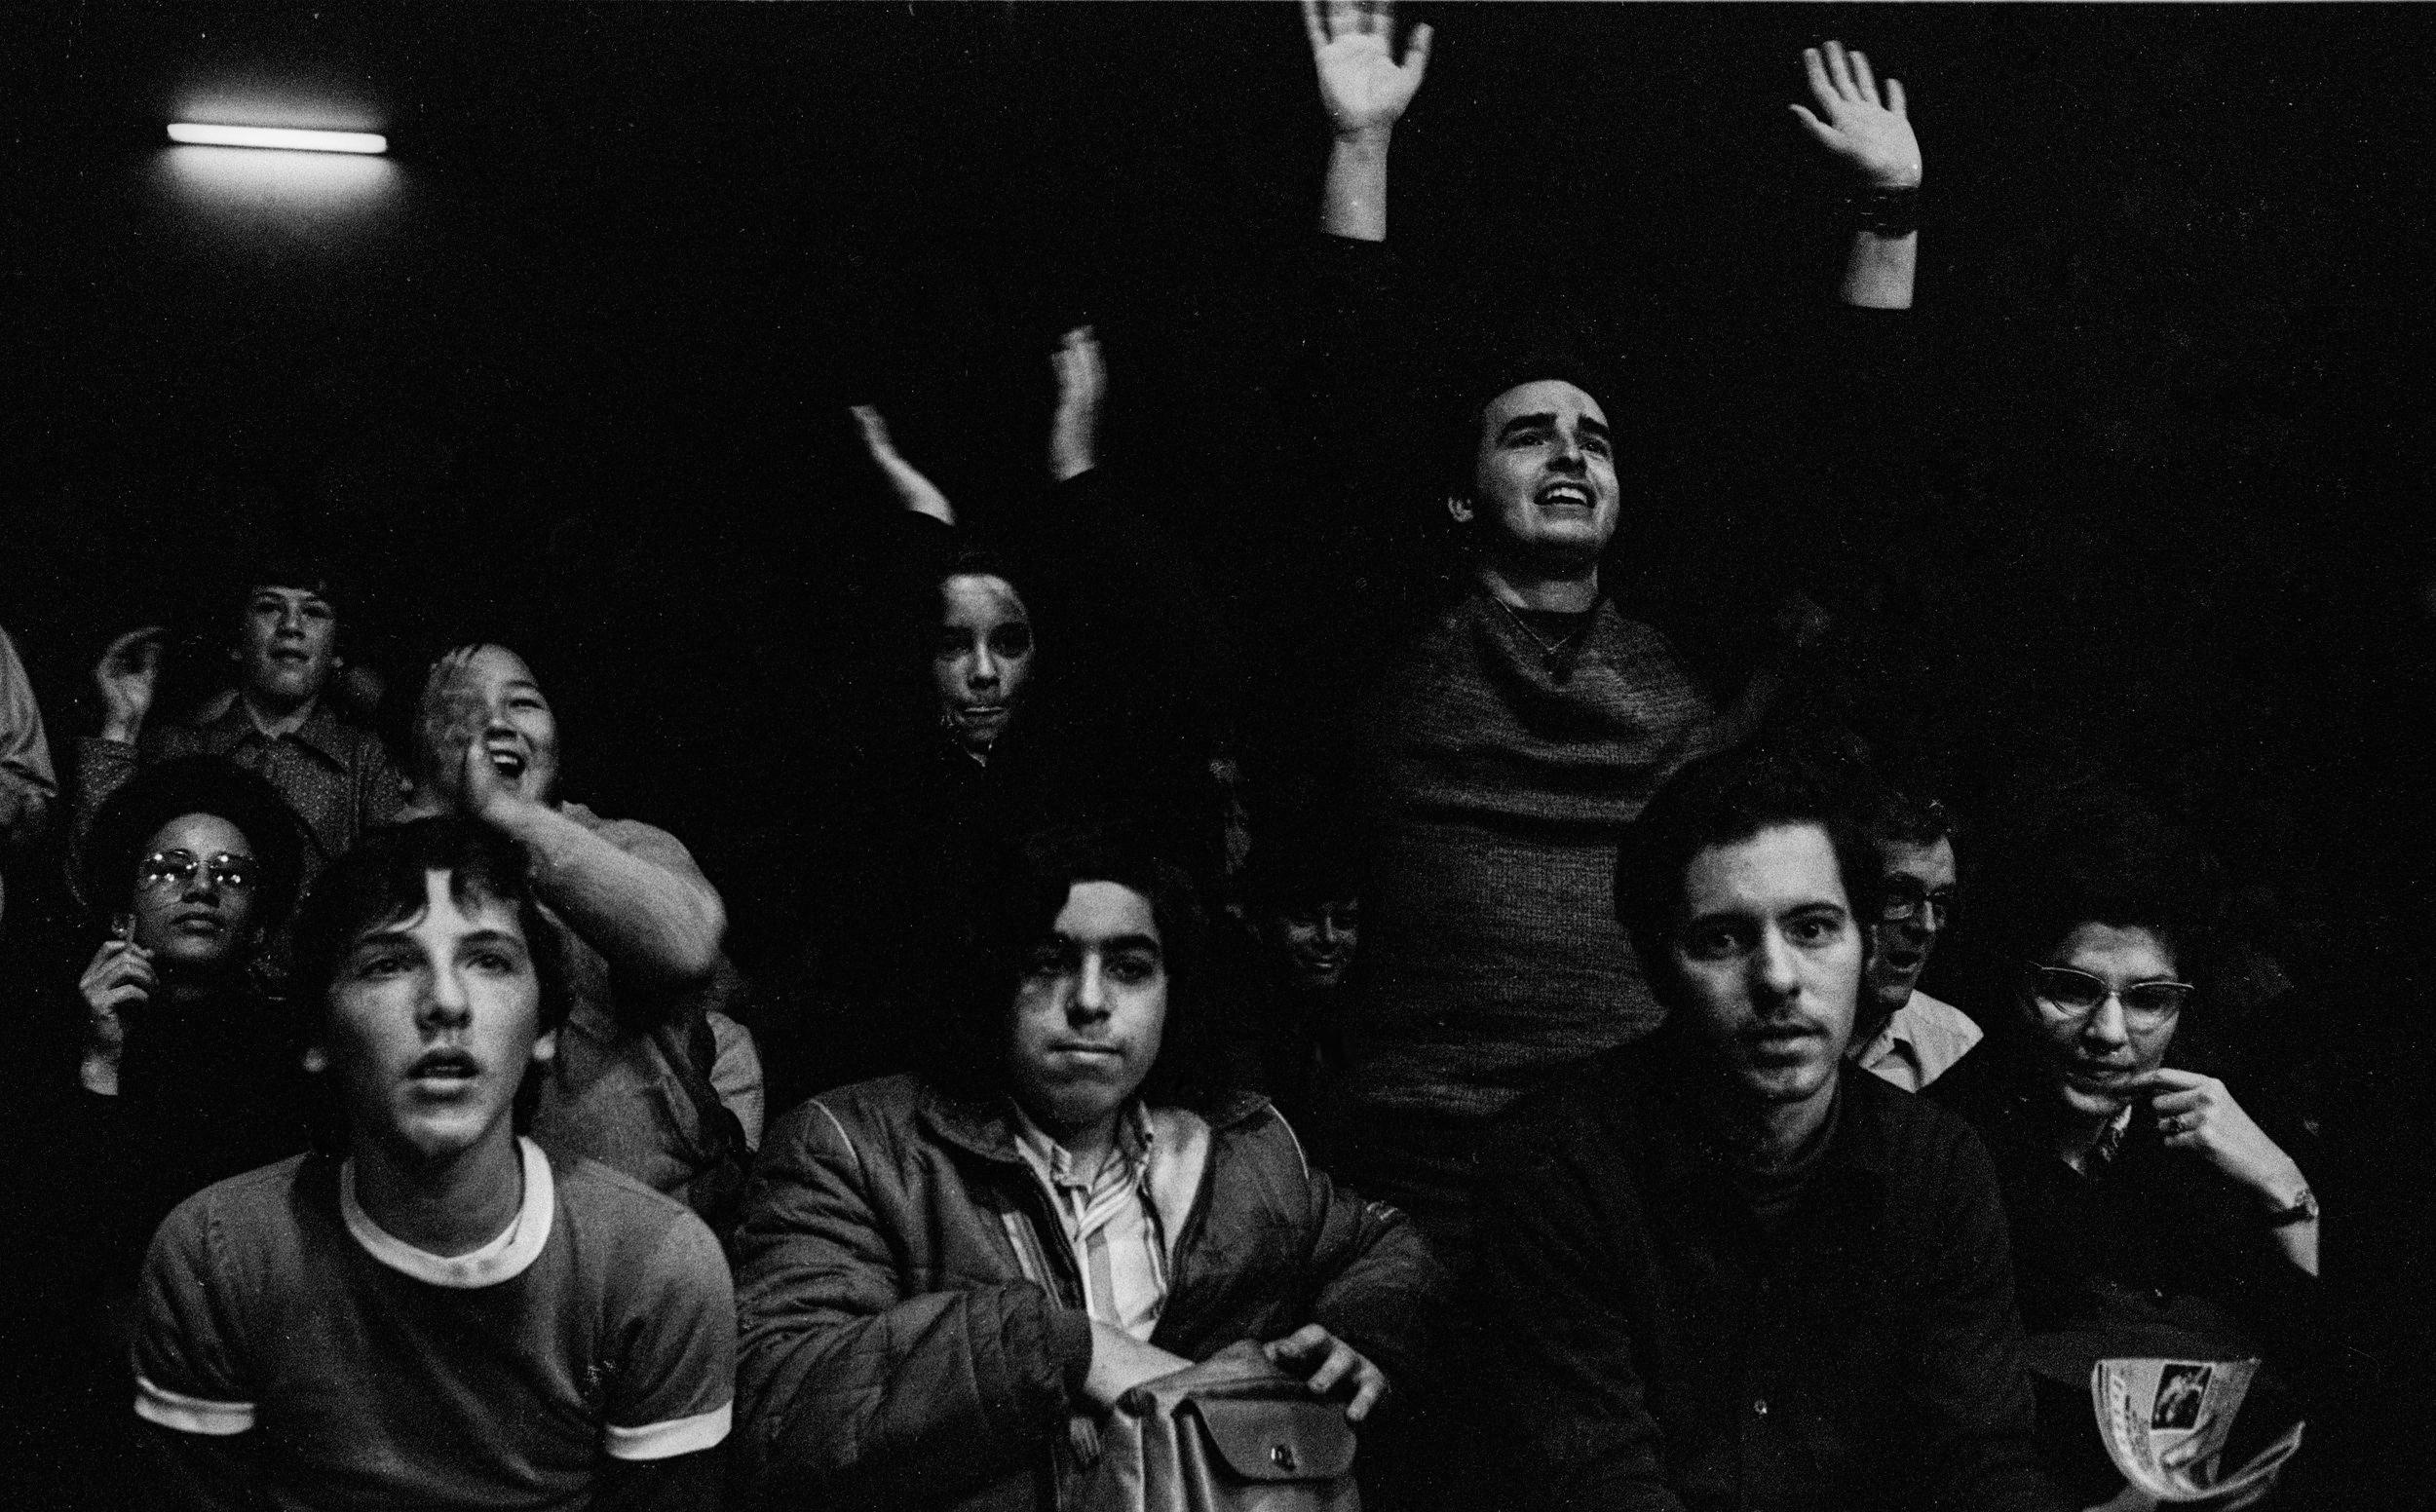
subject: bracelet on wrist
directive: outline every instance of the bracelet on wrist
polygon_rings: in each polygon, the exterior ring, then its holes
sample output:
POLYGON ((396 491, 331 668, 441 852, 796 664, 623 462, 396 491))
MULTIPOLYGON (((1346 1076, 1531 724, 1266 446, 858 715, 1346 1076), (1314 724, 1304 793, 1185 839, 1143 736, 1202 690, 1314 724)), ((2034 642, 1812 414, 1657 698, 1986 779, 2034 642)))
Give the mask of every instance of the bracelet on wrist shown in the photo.
POLYGON ((2272 1229, 2314 1221, 2319 1217, 2319 1205, 2310 1189, 2303 1185, 2290 1203, 2267 1214, 2263 1221, 2265 1227, 2272 1229))
POLYGON ((1860 231, 1884 238, 1899 238, 1917 231, 1919 224, 1920 186, 1903 187, 1871 186, 1853 191, 1846 199, 1846 206, 1860 231))

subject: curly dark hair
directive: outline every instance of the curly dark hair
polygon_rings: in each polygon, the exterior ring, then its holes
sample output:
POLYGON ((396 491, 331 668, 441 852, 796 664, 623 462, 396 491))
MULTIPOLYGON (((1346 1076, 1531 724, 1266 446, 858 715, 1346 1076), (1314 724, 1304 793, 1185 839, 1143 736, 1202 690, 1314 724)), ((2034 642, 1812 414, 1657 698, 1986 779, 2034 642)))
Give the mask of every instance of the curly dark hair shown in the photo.
POLYGON ((2217 861, 2196 842, 2129 795, 2105 788, 2087 788, 2044 799, 1998 840, 1987 870, 1984 916, 2000 954, 1999 969, 2010 972, 2049 952, 2078 926, 2092 923, 2150 930, 2168 948, 2183 978, 2206 988, 2222 942, 2227 888, 2217 861))
POLYGON ((302 841, 300 820, 263 777, 221 757, 201 754, 174 758, 145 768, 104 803, 85 848, 81 880, 86 903, 104 916, 125 909, 134 883, 134 872, 151 837, 170 821, 189 813, 208 813, 229 821, 246 837, 261 874, 253 921, 266 934, 275 932, 288 916, 300 879, 302 841))
POLYGON ((985 1096, 1005 1089, 1011 1008, 1034 950, 1049 935, 1076 884, 1109 881, 1138 893, 1151 904, 1167 982, 1167 1008, 1160 1054, 1139 1091, 1145 1101, 1164 1105, 1195 1102, 1215 1091, 1214 1037, 1206 1020, 1203 982, 1207 952, 1206 921, 1191 878, 1128 826, 1091 824, 1039 830, 994 862, 978 925, 960 949, 964 959, 952 1033, 938 1039, 928 1070, 933 1080, 965 1096, 985 1096))

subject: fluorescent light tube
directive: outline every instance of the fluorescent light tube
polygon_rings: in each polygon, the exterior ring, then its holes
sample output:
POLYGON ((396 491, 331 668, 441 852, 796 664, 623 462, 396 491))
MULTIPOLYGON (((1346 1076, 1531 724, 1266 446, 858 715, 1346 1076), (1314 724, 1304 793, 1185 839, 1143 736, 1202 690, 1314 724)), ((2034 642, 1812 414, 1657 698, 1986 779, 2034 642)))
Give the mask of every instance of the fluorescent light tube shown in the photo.
POLYGON ((167 131, 172 141, 191 144, 381 155, 386 149, 386 138, 377 133, 183 123, 171 123, 167 131))

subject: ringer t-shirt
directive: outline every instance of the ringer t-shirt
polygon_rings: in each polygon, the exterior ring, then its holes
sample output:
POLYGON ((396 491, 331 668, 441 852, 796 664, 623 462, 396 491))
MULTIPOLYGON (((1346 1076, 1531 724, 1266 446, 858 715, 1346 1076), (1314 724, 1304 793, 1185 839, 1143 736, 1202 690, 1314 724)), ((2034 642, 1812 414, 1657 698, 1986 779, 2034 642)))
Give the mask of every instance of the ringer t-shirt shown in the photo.
POLYGON ((715 1447, 731 1429, 736 1327, 730 1275, 715 1238, 684 1206, 590 1160, 555 1158, 522 1139, 523 1201, 507 1230, 476 1252, 434 1256, 382 1231, 355 1202, 352 1162, 303 1155, 220 1183, 184 1201, 155 1235, 138 1293, 135 1414, 176 1433, 253 1440, 252 1463, 278 1508, 560 1508, 586 1504, 601 1457, 663 1459, 715 1447))

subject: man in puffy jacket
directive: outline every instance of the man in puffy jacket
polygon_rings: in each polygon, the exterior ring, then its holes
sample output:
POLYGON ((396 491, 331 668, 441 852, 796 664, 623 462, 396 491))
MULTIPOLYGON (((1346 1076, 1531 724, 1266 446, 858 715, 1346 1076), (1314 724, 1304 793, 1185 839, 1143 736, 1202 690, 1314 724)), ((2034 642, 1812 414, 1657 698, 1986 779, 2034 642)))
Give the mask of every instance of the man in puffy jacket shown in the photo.
POLYGON ((1190 1010, 1200 928, 1182 874, 1119 839, 1082 832, 1036 840, 978 943, 968 1034, 927 1074, 862 1082, 806 1103, 778 1125, 763 1151, 739 1241, 742 1465, 760 1499, 819 1505, 1034 1509, 1072 1504, 1095 1455, 1094 1418, 1127 1389, 1249 1339, 1359 1425, 1420 1359, 1444 1282, 1423 1237, 1398 1211, 1351 1197, 1307 1165, 1294 1133, 1263 1099, 1196 1088, 1202 1038, 1190 1010))

